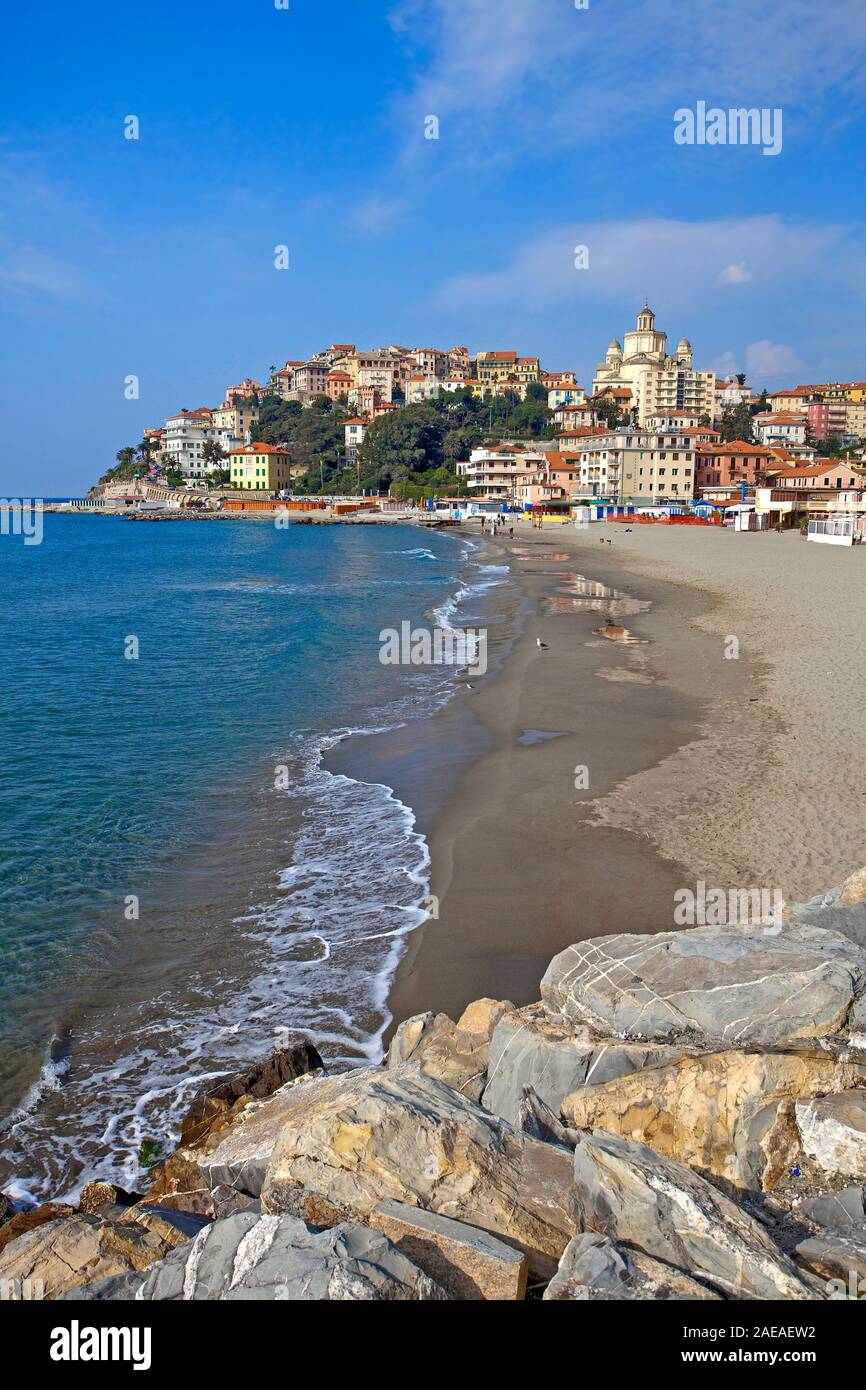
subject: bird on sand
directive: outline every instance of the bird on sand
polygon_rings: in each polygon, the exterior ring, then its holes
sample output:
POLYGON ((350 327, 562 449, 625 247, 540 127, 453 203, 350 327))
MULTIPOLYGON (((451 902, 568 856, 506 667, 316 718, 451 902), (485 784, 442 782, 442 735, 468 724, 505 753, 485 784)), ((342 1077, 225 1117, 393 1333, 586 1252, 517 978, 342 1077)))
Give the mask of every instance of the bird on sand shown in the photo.
POLYGON ((537 638, 537 647, 541 650, 548 649, 548 645, 539 638, 537 638))

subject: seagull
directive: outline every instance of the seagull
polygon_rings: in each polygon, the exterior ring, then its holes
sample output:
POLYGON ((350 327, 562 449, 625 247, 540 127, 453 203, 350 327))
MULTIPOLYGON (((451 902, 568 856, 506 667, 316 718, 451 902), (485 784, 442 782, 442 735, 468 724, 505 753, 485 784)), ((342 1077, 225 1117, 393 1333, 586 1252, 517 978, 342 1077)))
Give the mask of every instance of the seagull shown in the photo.
POLYGON ((471 691, 475 689, 474 685, 470 684, 471 683, 466 683, 466 689, 471 691))
POLYGON ((548 644, 545 643, 539 638, 536 639, 538 649, 548 649, 548 644))

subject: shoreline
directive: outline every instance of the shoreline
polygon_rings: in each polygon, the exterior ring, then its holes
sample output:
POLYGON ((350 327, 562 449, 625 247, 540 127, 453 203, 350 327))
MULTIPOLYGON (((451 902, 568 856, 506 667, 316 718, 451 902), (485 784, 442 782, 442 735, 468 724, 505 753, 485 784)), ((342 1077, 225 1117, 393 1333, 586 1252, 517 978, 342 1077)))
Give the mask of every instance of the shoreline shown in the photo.
MULTIPOLYGON (((788 800, 806 795, 792 780, 790 741, 805 738, 806 710, 781 703, 778 669, 786 654, 770 601, 806 563, 814 570, 816 616, 822 611, 821 582, 862 582, 863 573, 794 538, 735 536, 731 531, 711 536, 714 553, 701 549, 709 535, 668 528, 593 527, 588 534, 554 526, 539 533, 526 527, 493 543, 512 565, 511 582, 524 594, 527 606, 512 654, 471 693, 460 691, 452 704, 451 721, 469 707, 478 747, 430 818, 431 891, 440 913, 411 934, 388 1000, 394 1026, 413 1014, 442 1011, 454 1018, 481 993, 523 1004, 536 998, 540 975, 552 955, 574 941, 617 931, 656 932, 674 927, 674 892, 701 879, 729 887, 765 886, 788 901, 807 898, 866 857, 866 843, 843 787, 826 788, 805 838, 827 838, 824 850, 809 855, 789 833, 788 800), (733 579, 779 568, 775 589, 766 576, 756 581, 771 612, 761 636, 733 579), (628 646, 592 635, 610 614, 640 640, 628 646), (725 660, 722 640, 739 629, 743 637, 739 660, 725 660), (579 765, 588 767, 590 788, 576 792, 571 772, 579 765), (556 737, 520 744, 524 730, 556 737), (619 599, 597 594, 598 582, 620 593, 619 599), (549 645, 545 652, 535 646, 536 629, 549 645)), ((413 805, 412 786, 400 785, 401 798, 413 805)), ((826 682, 815 675, 819 708, 826 682)), ((799 808, 800 823, 811 818, 809 808, 799 808)))

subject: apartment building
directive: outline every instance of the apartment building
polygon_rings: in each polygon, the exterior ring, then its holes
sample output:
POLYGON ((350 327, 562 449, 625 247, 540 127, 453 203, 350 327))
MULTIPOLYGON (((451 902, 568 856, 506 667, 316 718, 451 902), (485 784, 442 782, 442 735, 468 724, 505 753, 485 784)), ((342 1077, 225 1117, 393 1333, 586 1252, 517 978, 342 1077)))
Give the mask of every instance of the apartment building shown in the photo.
POLYGON ((215 429, 222 431, 227 431, 230 438, 234 441, 242 441, 254 427, 258 413, 258 407, 250 401, 239 398, 238 404, 233 406, 221 406, 212 411, 212 422, 215 429))
POLYGON ((167 419, 163 434, 160 461, 165 466, 178 468, 185 478, 194 481, 203 481, 221 464, 206 461, 204 456, 206 443, 219 444, 226 454, 243 442, 243 434, 237 434, 232 426, 217 425, 213 422, 215 413, 221 414, 225 407, 221 407, 218 413, 206 407, 191 411, 184 410, 167 419))
POLYGON ((715 373, 698 371, 682 362, 661 367, 649 367, 638 375, 636 399, 639 425, 648 425, 650 417, 661 412, 689 412, 697 418, 704 417, 712 421, 715 414, 715 373))
POLYGON ((233 451, 230 457, 231 486, 236 489, 275 492, 287 488, 290 479, 291 457, 289 452, 263 442, 254 442, 233 451))
POLYGON ((556 451, 547 451, 545 464, 536 471, 520 478, 515 485, 513 501, 524 510, 549 502, 569 502, 578 490, 580 475, 580 461, 578 455, 556 451))
POLYGON ((436 378, 446 378, 452 371, 452 353, 446 352, 431 348, 416 348, 409 351, 408 356, 422 374, 436 378))
POLYGON ((696 458, 699 445, 715 442, 717 435, 709 429, 680 428, 645 430, 635 427, 611 431, 602 431, 584 438, 581 445, 581 486, 597 490, 597 495, 638 501, 687 502, 694 496, 696 458))
POLYGON ((355 462, 357 453, 364 439, 370 423, 360 418, 355 418, 345 421, 345 446, 347 463, 351 464, 355 462))
POLYGON ((775 461, 769 449, 738 440, 725 443, 698 445, 695 462, 695 485, 699 494, 705 488, 746 486, 755 487, 774 466, 775 461))
POLYGON ((508 501, 515 495, 515 490, 519 484, 546 467, 546 455, 542 449, 527 450, 511 445, 503 445, 495 448, 482 447, 473 450, 468 461, 458 462, 456 470, 459 477, 464 478, 468 487, 483 496, 508 501))
POLYGON ((783 411, 758 415, 754 417, 753 430, 759 443, 764 446, 772 443, 791 444, 805 444, 808 417, 800 412, 783 411))

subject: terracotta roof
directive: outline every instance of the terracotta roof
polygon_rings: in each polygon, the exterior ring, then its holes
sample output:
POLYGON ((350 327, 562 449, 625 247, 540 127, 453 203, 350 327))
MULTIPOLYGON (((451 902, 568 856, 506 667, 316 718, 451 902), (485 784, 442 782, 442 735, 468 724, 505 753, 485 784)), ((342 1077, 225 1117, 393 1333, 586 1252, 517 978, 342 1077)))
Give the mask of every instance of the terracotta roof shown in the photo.
POLYGON ((288 451, 263 442, 256 442, 231 451, 231 456, 234 457, 243 454, 251 456, 266 454, 278 454, 286 457, 290 457, 288 451))
POLYGON ((768 448, 754 445, 744 441, 736 440, 725 443, 698 445, 698 451, 703 454, 712 455, 721 455, 729 453, 737 454, 758 455, 769 458, 771 452, 768 448))

